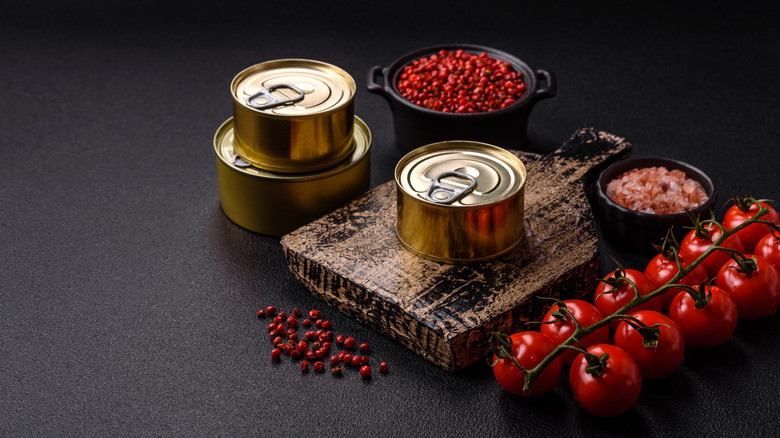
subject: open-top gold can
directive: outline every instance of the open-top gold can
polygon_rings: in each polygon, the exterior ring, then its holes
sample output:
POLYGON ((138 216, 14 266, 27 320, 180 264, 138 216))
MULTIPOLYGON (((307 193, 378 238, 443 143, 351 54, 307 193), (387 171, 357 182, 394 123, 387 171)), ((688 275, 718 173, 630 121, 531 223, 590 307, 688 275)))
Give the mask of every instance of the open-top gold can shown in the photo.
POLYGON ((506 254, 520 244, 524 235, 524 197, 526 170, 519 158, 502 148, 484 143, 469 141, 447 141, 427 145, 413 150, 401 159, 394 170, 397 189, 397 214, 396 229, 399 240, 407 248, 419 256, 436 261, 450 263, 464 263, 490 260, 506 254))
POLYGON ((247 68, 236 75, 231 84, 231 92, 233 99, 236 153, 244 160, 261 169, 284 173, 297 173, 314 171, 331 167, 347 158, 355 148, 353 140, 355 81, 347 72, 335 66, 319 61, 303 59, 282 59, 260 63, 247 68))

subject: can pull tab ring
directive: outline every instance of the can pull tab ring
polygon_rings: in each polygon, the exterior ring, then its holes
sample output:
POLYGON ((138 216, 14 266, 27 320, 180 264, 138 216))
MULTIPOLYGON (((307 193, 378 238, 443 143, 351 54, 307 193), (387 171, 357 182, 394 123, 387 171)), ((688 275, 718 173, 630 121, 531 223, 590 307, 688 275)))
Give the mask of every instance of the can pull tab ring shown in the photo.
POLYGON ((439 174, 434 178, 426 194, 427 199, 433 202, 443 204, 450 204, 454 202, 472 191, 477 186, 477 179, 470 175, 461 172, 453 171, 447 171, 439 174), (470 180, 470 184, 466 187, 450 187, 443 185, 441 180, 450 176, 470 180))
POLYGON ((251 96, 246 99, 246 104, 250 107, 257 109, 267 109, 298 102, 304 99, 305 93, 299 88, 294 85, 281 83, 273 85, 261 90, 257 93, 251 96), (289 89, 297 93, 299 95, 286 99, 281 99, 271 94, 274 91, 279 89, 289 89))

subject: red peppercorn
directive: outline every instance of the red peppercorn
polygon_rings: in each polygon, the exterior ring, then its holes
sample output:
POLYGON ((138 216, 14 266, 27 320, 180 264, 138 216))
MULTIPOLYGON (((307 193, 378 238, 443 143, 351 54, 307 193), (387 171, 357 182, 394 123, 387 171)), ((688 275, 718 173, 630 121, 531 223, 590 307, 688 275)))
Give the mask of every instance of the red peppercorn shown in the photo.
POLYGON ((369 363, 370 360, 369 357, 364 355, 364 356, 361 357, 361 364, 364 365, 370 364, 369 363))
POLYGON ((335 340, 338 345, 343 345, 345 340, 345 336, 340 334, 336 336, 335 340))
POLYGON ((328 337, 327 333, 321 333, 318 337, 317 339, 319 342, 324 344, 325 343, 329 341, 329 335, 328 337))
POLYGON ((275 317, 274 317, 272 321, 276 324, 279 324, 283 322, 283 319, 281 317, 277 316, 275 317))
POLYGON ((287 314, 284 312, 279 312, 277 316, 283 321, 287 319, 287 314))
POLYGON ((288 337, 291 341, 297 342, 299 338, 297 334, 298 333, 291 333, 293 334, 289 334, 288 337))
POLYGON ((346 352, 343 358, 343 362, 346 364, 351 364, 352 360, 352 355, 346 352))
POLYGON ((272 359, 275 360, 280 360, 282 353, 282 352, 280 349, 276 348, 272 350, 271 355, 272 359))
POLYGON ((292 359, 297 359, 301 357, 301 352, 295 349, 294 349, 290 351, 290 355, 292 359))
POLYGON ((316 361, 313 366, 315 371, 320 372, 322 372, 323 371, 325 367, 324 362, 320 361, 316 361))
POLYGON ((346 352, 342 351, 340 351, 337 355, 340 361, 343 361, 346 354, 346 352))
POLYGON ((323 322, 319 325, 325 330, 329 330, 332 326, 332 323, 328 320, 324 320, 326 321, 321 321, 323 322))
POLYGON ((286 332, 287 337, 290 338, 296 333, 295 329, 289 328, 286 332))
POLYGON ((275 330, 276 328, 276 323, 273 322, 268 325, 268 331, 270 332, 275 330))
POLYGON ((267 306, 265 310, 265 311, 268 315, 272 315, 276 314, 277 310, 275 306, 267 306))
POLYGON ((288 327, 293 328, 297 328, 298 326, 298 321, 295 317, 291 316, 288 318, 287 319, 287 323, 288 327))
POLYGON ((315 334, 318 338, 324 334, 325 332, 324 330, 320 329, 316 331, 315 334))
POLYGON ((308 343, 305 341, 302 340, 298 342, 296 347, 297 351, 298 351, 303 354, 304 353, 308 350, 308 343))
POLYGON ((257 311, 257 317, 260 318, 265 317, 266 315, 266 311, 262 309, 261 309, 257 311))
POLYGON ((292 314, 294 317, 299 318, 302 316, 302 311, 298 308, 297 307, 293 309, 292 314))
POLYGON ((316 356, 314 352, 312 351, 308 351, 304 354, 306 358, 312 360, 316 359, 316 356))
POLYGON ((521 96, 525 88, 522 74, 514 71, 510 63, 492 58, 484 52, 476 55, 459 50, 453 51, 442 50, 435 54, 415 60, 403 69, 396 84, 398 91, 412 103, 435 111, 468 113, 492 111, 510 104, 521 96))
POLYGON ((307 318, 302 321, 302 325, 305 327, 309 327, 312 323, 310 319, 307 318))
POLYGON ((303 360, 301 363, 301 368, 303 372, 308 372, 309 368, 309 363, 307 360, 303 360))
POLYGON ((334 355, 330 356, 329 360, 331 364, 335 365, 341 362, 338 356, 337 355, 334 355))
POLYGON ((370 349, 370 347, 368 343, 363 343, 359 345, 359 350, 363 352, 368 353, 370 349))
POLYGON ((342 367, 340 366, 336 366, 331 369, 332 373, 336 375, 340 375, 342 372, 342 367))
POLYGON ((280 335, 276 330, 272 330, 269 334, 270 338, 272 339, 280 335))
POLYGON ((363 365, 360 369, 360 374, 365 378, 367 378, 371 376, 371 367, 368 365, 363 365))
POLYGON ((286 343, 285 344, 281 344, 282 350, 282 351, 284 354, 288 354, 293 350, 292 346, 286 343))
POLYGON ((319 316, 320 312, 317 310, 310 310, 308 314, 310 318, 315 320, 319 318, 319 316))
POLYGON ((347 337, 344 342, 344 347, 349 348, 354 348, 356 344, 356 342, 355 338, 351 337, 347 337))
POLYGON ((387 373, 389 370, 388 366, 386 362, 381 362, 379 368, 380 372, 385 373, 387 373))
POLYGON ((325 350, 322 349, 322 348, 318 348, 320 349, 315 350, 315 355, 317 358, 321 358, 325 356, 326 354, 325 350))
POLYGON ((314 331, 306 331, 304 335, 307 339, 314 339, 316 335, 314 331))
POLYGON ((354 355, 351 360, 351 364, 354 366, 360 366, 362 362, 361 356, 357 355, 354 355))
POLYGON ((276 326, 276 330, 279 332, 284 332, 285 330, 285 328, 283 324, 282 323, 278 323, 276 326))
POLYGON ((273 338, 272 343, 273 346, 276 347, 282 342, 282 338, 278 336, 277 336, 273 338))
POLYGON ((314 324, 315 324, 316 327, 321 327, 323 321, 320 319, 316 319, 314 324))
POLYGON ((330 350, 332 345, 331 343, 326 341, 327 342, 322 342, 322 348, 329 350, 330 350))

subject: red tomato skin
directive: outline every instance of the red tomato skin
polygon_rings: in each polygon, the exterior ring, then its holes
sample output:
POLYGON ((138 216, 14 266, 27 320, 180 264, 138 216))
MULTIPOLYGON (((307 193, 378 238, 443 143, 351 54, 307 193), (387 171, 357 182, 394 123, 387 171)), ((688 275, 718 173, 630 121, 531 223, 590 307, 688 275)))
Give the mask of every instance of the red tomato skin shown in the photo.
POLYGON ((587 351, 598 356, 608 352, 610 357, 607 361, 607 365, 599 377, 595 377, 585 371, 588 364, 583 353, 577 356, 572 364, 569 375, 569 380, 572 391, 576 400, 587 412, 600 417, 613 417, 624 413, 633 407, 641 394, 642 380, 640 369, 632 357, 620 347, 608 344, 598 344, 588 348, 587 351))
MULTIPOLYGON (((690 231, 683 239, 680 244, 680 253, 689 255, 693 261, 696 259, 708 249, 722 234, 721 229, 714 225, 708 225, 707 228, 709 235, 709 239, 706 238, 702 239, 697 236, 695 230, 690 231)), ((719 270, 730 258, 728 254, 720 251, 715 251, 700 263, 707 272, 709 278, 715 278, 719 270)), ((735 234, 724 240, 720 246, 733 249, 741 253, 745 253, 745 245, 741 237, 735 234)))
MULTIPOLYGON (((572 314, 582 327, 587 327, 601 321, 603 317, 596 307, 587 301, 574 299, 564 301, 566 307, 572 314)), ((541 325, 540 332, 548 336, 557 346, 566 340, 573 334, 576 329, 575 323, 570 320, 563 322, 558 322, 541 325)), ((609 343, 610 338, 608 326, 603 326, 580 340, 580 341, 586 348, 592 345, 603 343, 609 343)), ((560 356, 564 365, 571 365, 574 359, 579 353, 574 350, 568 350, 560 356)), ((556 319, 551 314, 560 307, 556 304, 548 310, 543 319, 543 322, 553 321, 556 319)))
MULTIPOLYGON (((620 287, 613 291, 608 293, 602 293, 605 291, 611 291, 613 287, 607 286, 604 282, 599 282, 594 295, 594 306, 606 317, 612 314, 632 300, 635 296, 634 288, 628 283, 623 283, 620 287)), ((633 269, 625 269, 625 277, 632 281, 636 284, 639 294, 643 296, 655 291, 657 288, 653 282, 647 278, 643 272, 633 269)), ((657 297, 634 308, 632 311, 641 310, 652 310, 661 311, 662 305, 662 297, 657 297)), ((610 328, 616 328, 620 321, 616 319, 609 323, 610 328)), ((615 273, 614 271, 603 278, 615 278, 615 273)))
POLYGON ((780 274, 768 260, 749 254, 744 254, 747 258, 754 257, 759 268, 747 275, 738 272, 733 268, 737 266, 735 259, 725 263, 721 268, 716 279, 716 286, 729 293, 736 304, 739 319, 756 320, 766 317, 775 313, 780 302, 780 274))
POLYGON ((643 378, 656 379, 668 376, 683 362, 685 342, 679 326, 667 316, 655 311, 640 311, 629 314, 647 325, 664 324, 659 327, 660 333, 657 348, 645 348, 643 344, 643 336, 624 320, 620 323, 614 335, 613 343, 624 350, 633 357, 640 369, 643 378))
POLYGON ((684 338, 686 345, 697 348, 711 348, 719 346, 728 341, 735 331, 738 320, 738 314, 736 304, 730 294, 713 285, 708 288, 712 295, 710 300, 704 308, 696 309, 694 300, 687 292, 680 292, 673 301, 669 311, 669 317, 679 326, 684 338))
MULTIPOLYGON (((726 230, 730 230, 740 225, 757 214, 760 205, 768 208, 769 212, 759 218, 762 220, 780 224, 780 214, 772 207, 765 203, 761 202, 757 204, 755 203, 749 207, 747 212, 743 212, 735 205, 731 206, 724 215, 722 224, 726 230)), ((752 224, 736 233, 740 235, 745 245, 745 251, 752 254, 757 243, 770 229, 768 225, 764 224, 752 224)))
MULTIPOLYGON (((661 254, 657 254, 646 266, 644 273, 658 288, 669 282, 679 271, 674 260, 669 260, 661 254)), ((677 283, 695 287, 708 279, 708 275, 706 270, 700 263, 677 283)), ((674 298, 683 289, 677 288, 672 288, 667 290, 662 296, 662 312, 667 313, 674 298)), ((695 259, 690 255, 686 253, 680 253, 678 257, 683 268, 687 268, 695 259)))
POLYGON ((780 239, 775 238, 772 233, 769 233, 762 238, 757 243, 753 253, 757 256, 762 257, 769 261, 780 272, 780 239))
MULTIPOLYGON (((512 362, 509 358, 502 358, 493 368, 494 377, 503 388, 513 394, 524 397, 535 397, 546 393, 553 389, 558 383, 562 367, 562 360, 560 355, 545 368, 533 384, 531 392, 526 394, 522 391, 525 380, 525 376, 512 362)), ((511 353, 517 361, 524 369, 529 370, 539 364, 556 346, 550 338, 540 332, 532 331, 526 331, 511 334, 512 346, 511 353)), ((494 354, 493 362, 498 358, 494 354)))

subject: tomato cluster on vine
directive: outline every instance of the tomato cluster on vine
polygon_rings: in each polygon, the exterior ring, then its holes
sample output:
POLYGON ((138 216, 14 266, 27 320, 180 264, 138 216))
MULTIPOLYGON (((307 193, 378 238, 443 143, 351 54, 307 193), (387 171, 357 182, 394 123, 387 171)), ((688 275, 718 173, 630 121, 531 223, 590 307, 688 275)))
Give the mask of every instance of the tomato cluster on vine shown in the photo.
POLYGON ((722 221, 692 217, 692 227, 679 244, 670 232, 657 247, 658 253, 642 270, 618 268, 601 279, 595 289, 592 303, 581 299, 548 299, 554 302, 538 323, 539 329, 518 332, 508 336, 499 332, 492 332, 489 342, 493 355, 491 364, 497 382, 509 392, 524 397, 540 396, 556 387, 564 365, 569 367, 569 387, 580 406, 593 415, 609 417, 619 415, 631 409, 639 398, 643 379, 659 379, 667 377, 683 363, 686 348, 712 348, 722 345, 732 337, 739 320, 755 320, 773 315, 780 304, 780 214, 764 200, 733 197, 734 205, 727 209, 722 221))

